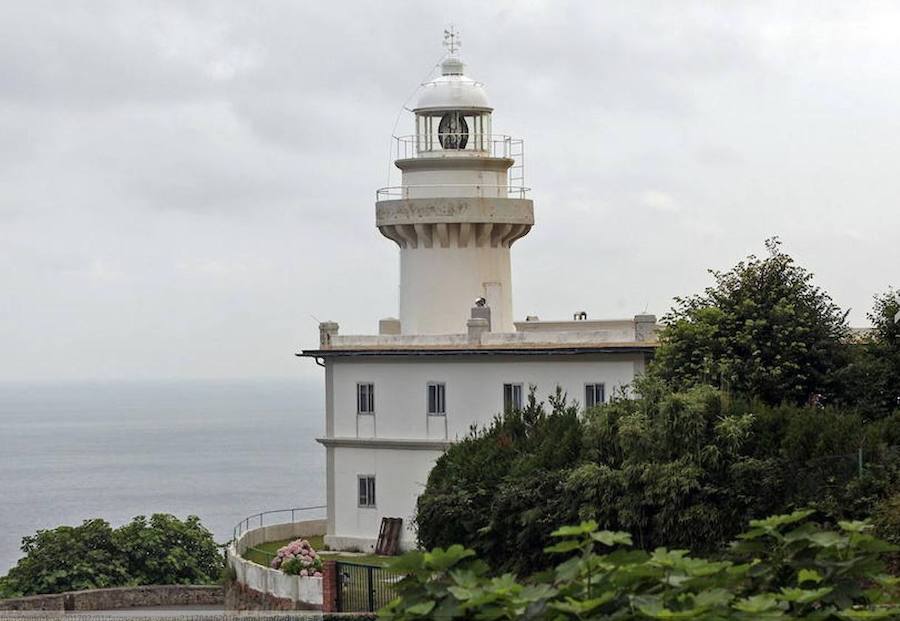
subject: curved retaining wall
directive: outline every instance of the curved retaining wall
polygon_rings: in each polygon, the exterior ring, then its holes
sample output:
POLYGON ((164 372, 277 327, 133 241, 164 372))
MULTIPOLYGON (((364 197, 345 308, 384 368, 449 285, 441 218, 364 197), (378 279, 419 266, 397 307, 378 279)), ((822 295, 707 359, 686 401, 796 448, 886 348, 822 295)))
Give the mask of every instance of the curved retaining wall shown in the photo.
POLYGON ((166 585, 150 585, 152 586, 124 587, 75 591, 58 594, 40 595, 0 600, 0 610, 13 611, 87 611, 120 609, 138 607, 211 605, 221 605, 225 601, 222 586, 166 585))
POLYGON ((228 546, 228 564, 234 571, 236 584, 229 587, 226 596, 226 608, 233 610, 288 610, 321 609, 323 602, 323 578, 294 576, 246 560, 241 556, 248 548, 272 541, 301 538, 324 534, 326 529, 326 519, 304 521, 273 525, 246 531, 228 546))

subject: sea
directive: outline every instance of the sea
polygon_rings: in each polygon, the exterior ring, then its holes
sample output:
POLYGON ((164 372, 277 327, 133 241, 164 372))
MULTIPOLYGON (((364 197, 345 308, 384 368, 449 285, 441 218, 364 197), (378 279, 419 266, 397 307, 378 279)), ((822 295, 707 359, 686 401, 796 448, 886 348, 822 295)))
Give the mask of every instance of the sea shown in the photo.
POLYGON ((247 380, 235 381, 155 381, 0 384, 0 575, 5 574, 21 555, 21 537, 61 525, 78 525, 85 519, 102 518, 117 527, 136 516, 164 512, 180 517, 197 514, 219 543, 230 540, 233 526, 245 517, 263 511, 325 504, 324 448, 315 441, 324 432, 324 392, 320 380, 247 380))

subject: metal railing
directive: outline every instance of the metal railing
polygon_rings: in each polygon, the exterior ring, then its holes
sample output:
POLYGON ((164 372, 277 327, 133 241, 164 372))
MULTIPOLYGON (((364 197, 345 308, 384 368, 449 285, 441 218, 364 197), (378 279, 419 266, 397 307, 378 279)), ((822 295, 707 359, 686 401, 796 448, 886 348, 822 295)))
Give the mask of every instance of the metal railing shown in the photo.
MULTIPOLYGON (((303 520, 310 519, 306 512, 327 509, 327 504, 307 507, 298 507, 286 509, 280 509, 261 512, 247 517, 236 524, 233 529, 233 537, 232 541, 236 541, 240 536, 249 530, 266 526, 266 521, 268 517, 276 514, 285 516, 290 515, 290 523, 297 521, 297 517, 301 516, 303 520)), ((270 519, 267 525, 287 523, 287 521, 283 519, 275 521, 270 519)))
POLYGON ((493 198, 509 197, 514 198, 524 198, 531 188, 523 186, 511 185, 459 184, 420 184, 382 187, 376 190, 376 201, 395 199, 417 198, 417 194, 424 190, 429 197, 435 196, 444 196, 456 198, 462 197, 493 198))
POLYGON ((468 154, 479 156, 509 158, 518 160, 524 157, 524 140, 506 135, 459 132, 445 132, 433 134, 394 136, 395 153, 396 159, 410 159, 420 157, 431 157, 442 154, 468 154))

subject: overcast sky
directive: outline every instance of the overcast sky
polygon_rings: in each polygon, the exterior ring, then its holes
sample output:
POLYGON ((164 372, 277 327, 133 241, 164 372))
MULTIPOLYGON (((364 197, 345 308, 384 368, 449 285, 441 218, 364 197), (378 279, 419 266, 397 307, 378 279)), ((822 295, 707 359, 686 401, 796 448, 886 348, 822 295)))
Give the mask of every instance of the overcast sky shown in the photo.
MULTIPOLYGON (((860 326, 874 294, 900 282, 900 9, 896 3, 756 2, 508 2, 44 2, 20 0, 0 4, 0 380, 115 378, 318 376, 320 368, 291 354, 317 341, 316 318, 339 321, 343 333, 374 333, 378 318, 397 314, 398 249, 374 228, 374 190, 389 183, 391 133, 401 107, 442 55, 441 30, 452 21, 461 30, 467 74, 486 83, 494 109, 493 131, 524 137, 537 225, 513 250, 514 305, 517 317, 567 318, 580 309, 594 318, 666 312, 675 296, 699 291, 710 282, 706 268, 727 268, 775 235, 860 326)), ((410 114, 402 114, 396 133, 411 133, 410 114)))

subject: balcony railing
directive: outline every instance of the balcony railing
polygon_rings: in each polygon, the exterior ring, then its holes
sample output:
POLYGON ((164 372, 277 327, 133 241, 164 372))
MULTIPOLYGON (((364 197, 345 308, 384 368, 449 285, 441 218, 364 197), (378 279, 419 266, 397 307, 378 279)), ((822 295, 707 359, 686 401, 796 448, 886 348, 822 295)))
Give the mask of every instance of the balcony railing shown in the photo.
POLYGON ((448 132, 422 135, 394 136, 395 159, 408 159, 420 157, 431 157, 443 155, 467 155, 489 157, 498 157, 515 159, 518 163, 524 159, 524 143, 522 139, 511 137, 507 135, 472 133, 467 132, 453 133, 448 132))
POLYGON ((452 198, 517 198, 524 199, 531 188, 519 185, 484 185, 462 184, 423 184, 419 185, 391 186, 381 188, 376 191, 376 201, 421 198, 445 197, 452 198))

